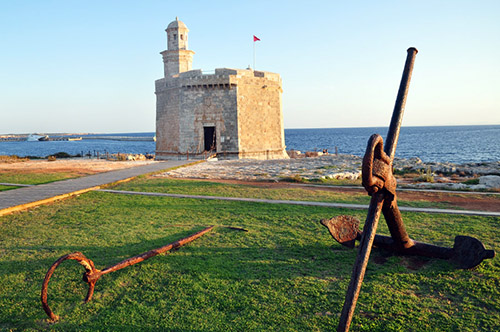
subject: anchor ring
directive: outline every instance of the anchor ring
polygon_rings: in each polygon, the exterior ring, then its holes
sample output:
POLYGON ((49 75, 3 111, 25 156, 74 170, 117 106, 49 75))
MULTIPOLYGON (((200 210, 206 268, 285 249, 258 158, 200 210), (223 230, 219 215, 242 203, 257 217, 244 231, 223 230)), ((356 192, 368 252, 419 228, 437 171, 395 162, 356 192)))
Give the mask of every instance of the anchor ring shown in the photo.
POLYGON ((84 302, 89 302, 92 297, 94 290, 95 283, 97 279, 88 280, 88 277, 100 271, 95 268, 93 261, 84 256, 81 252, 74 252, 69 254, 62 256, 56 261, 52 265, 46 274, 42 285, 41 298, 42 305, 44 310, 49 317, 51 321, 56 321, 60 318, 50 309, 47 299, 48 284, 52 275, 57 267, 65 260, 76 260, 81 265, 85 268, 86 272, 84 274, 83 280, 87 282, 89 286, 88 292, 84 302))

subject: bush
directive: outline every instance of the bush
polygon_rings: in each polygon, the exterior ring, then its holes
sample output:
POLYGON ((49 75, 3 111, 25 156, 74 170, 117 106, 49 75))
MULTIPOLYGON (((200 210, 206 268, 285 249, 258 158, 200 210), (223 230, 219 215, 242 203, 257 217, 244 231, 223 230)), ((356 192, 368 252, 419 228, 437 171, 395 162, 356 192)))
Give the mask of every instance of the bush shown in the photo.
POLYGON ((425 171, 421 170, 419 172, 420 176, 415 179, 417 182, 426 182, 433 183, 434 181, 434 175, 431 170, 429 166, 425 171))
POLYGON ((301 176, 297 174, 295 174, 295 175, 282 178, 282 181, 286 182, 290 182, 301 183, 307 182, 308 181, 301 176))
POLYGON ((0 162, 7 163, 11 163, 20 162, 29 161, 29 158, 23 157, 25 158, 22 158, 16 155, 9 156, 7 155, 0 155, 0 162))
POLYGON ((67 158, 71 158, 76 156, 73 156, 65 152, 59 152, 54 154, 53 154, 49 156, 49 158, 53 156, 53 157, 61 159, 67 158))
POLYGON ((470 185, 475 185, 479 184, 479 178, 473 178, 462 182, 463 184, 470 185))

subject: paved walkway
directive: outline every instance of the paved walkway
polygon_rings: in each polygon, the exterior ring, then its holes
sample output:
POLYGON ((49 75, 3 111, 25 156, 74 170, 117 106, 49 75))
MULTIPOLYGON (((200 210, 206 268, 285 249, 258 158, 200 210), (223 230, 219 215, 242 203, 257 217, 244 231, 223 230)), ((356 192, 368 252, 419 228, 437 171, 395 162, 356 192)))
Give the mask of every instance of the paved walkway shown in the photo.
MULTIPOLYGON (((473 195, 500 195, 500 192, 486 191, 472 191, 446 190, 423 188, 408 188, 399 186, 397 187, 397 191, 427 192, 436 193, 456 194, 473 195)), ((354 186, 332 185, 321 185, 298 183, 290 183, 291 186, 305 187, 334 188, 338 188, 343 189, 341 188, 353 189, 366 190, 361 186, 354 186)))
MULTIPOLYGON (((29 186, 17 189, 0 192, 0 216, 14 212, 86 192, 93 190, 98 190, 102 186, 111 183, 128 180, 140 175, 164 170, 193 162, 184 160, 182 161, 167 161, 113 171, 67 180, 60 181, 39 185, 29 186)), ((312 206, 318 206, 338 208, 361 209, 368 209, 368 205, 336 203, 304 201, 280 200, 273 200, 249 198, 242 198, 211 196, 173 194, 142 192, 120 191, 116 190, 99 190, 106 192, 122 194, 138 195, 161 196, 183 198, 208 199, 254 202, 276 204, 286 204, 312 206)), ((426 208, 402 207, 398 207, 402 211, 469 215, 490 216, 500 217, 499 212, 426 208)))
MULTIPOLYGON (((357 204, 335 203, 324 202, 304 201, 282 200, 272 200, 266 199, 246 198, 226 197, 214 196, 192 195, 143 192, 112 190, 103 189, 98 191, 119 194, 137 195, 158 196, 180 198, 189 198, 200 199, 217 200, 234 201, 253 202, 275 204, 285 204, 309 206, 316 206, 338 208, 359 209, 368 210, 368 205, 357 204)), ((438 209, 436 208, 420 208, 399 206, 399 211, 412 212, 435 213, 466 215, 491 216, 500 217, 500 212, 479 211, 469 210, 438 209)))
POLYGON ((158 162, 146 165, 113 171, 72 179, 54 182, 46 184, 31 186, 10 190, 0 192, 0 216, 42 204, 65 198, 74 195, 80 194, 91 190, 95 190, 106 184, 127 180, 143 174, 164 170, 193 162, 191 161, 182 160, 180 161, 170 161, 158 162))

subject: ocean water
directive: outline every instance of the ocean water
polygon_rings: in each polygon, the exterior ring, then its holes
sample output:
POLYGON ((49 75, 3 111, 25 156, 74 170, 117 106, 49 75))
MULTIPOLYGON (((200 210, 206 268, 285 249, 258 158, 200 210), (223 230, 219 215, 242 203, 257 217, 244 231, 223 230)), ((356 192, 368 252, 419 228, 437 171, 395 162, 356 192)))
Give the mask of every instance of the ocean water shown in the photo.
MULTIPOLYGON (((402 127, 396 151, 396 157, 407 158, 417 157, 426 162, 449 162, 456 163, 477 162, 500 161, 500 125, 493 125, 489 126, 443 126, 421 127, 402 127)), ((294 149, 304 151, 310 151, 327 149, 331 153, 335 153, 335 147, 338 148, 339 153, 363 156, 370 136, 375 133, 380 135, 385 139, 388 131, 387 127, 371 128, 338 128, 316 129, 285 129, 285 137, 287 149, 294 149)))
MULTIPOLYGON (((456 163, 477 162, 500 161, 500 125, 489 126, 452 126, 430 127, 402 127, 396 152, 396 157, 405 158, 417 157, 426 162, 449 162, 456 163)), ((351 154, 360 156, 364 154, 369 137, 375 133, 379 134, 385 139, 388 128, 335 128, 313 129, 285 129, 285 138, 287 149, 293 149, 303 151, 320 151, 327 148, 330 153, 335 153, 335 146, 341 154, 351 154)), ((70 154, 104 153, 155 153, 155 142, 149 141, 117 141, 102 139, 98 140, 64 141, 30 142, 0 142, 0 155, 37 156, 42 157, 59 152, 66 152, 70 154)), ((140 133, 101 134, 98 136, 129 136, 152 137, 154 132, 140 133)))
MULTIPOLYGON (((84 139, 80 141, 38 141, 30 142, 26 141, 4 142, 0 142, 0 155, 34 156, 39 157, 43 157, 60 152, 65 152, 74 155, 80 154, 85 155, 89 153, 93 156, 98 152, 100 155, 108 153, 113 154, 118 153, 141 154, 154 154, 155 150, 155 141, 121 141, 101 139, 96 139, 86 140, 84 139)), ((143 133, 119 133, 91 135, 74 135, 79 137, 106 136, 146 137, 152 137, 156 134, 152 132, 147 132, 143 133)), ((49 135, 51 137, 58 137, 49 135)))

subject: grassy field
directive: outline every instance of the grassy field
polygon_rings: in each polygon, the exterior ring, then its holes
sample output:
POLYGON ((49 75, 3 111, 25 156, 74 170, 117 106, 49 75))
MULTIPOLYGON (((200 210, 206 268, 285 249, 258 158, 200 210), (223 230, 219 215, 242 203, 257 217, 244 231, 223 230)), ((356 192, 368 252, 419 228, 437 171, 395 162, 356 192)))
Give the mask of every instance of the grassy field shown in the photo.
MULTIPOLYGON (((336 328, 356 253, 334 242, 319 220, 342 214, 355 215, 364 220, 365 212, 328 208, 120 195, 98 192, 91 192, 71 199, 0 218, 0 330, 24 330, 94 331, 101 330, 225 331, 328 331, 336 328), (62 318, 58 323, 49 324, 39 302, 41 284, 47 270, 59 256, 81 250, 100 269, 132 256, 163 245, 200 230, 207 225, 219 225, 212 232, 168 255, 157 256, 145 262, 103 276, 96 286, 94 299, 86 305, 82 303, 87 285, 80 279, 84 269, 74 261, 65 261, 56 271, 50 284, 49 304, 62 318), (248 232, 230 229, 223 226, 244 227, 248 232)), ((457 270, 447 261, 392 256, 374 248, 352 325, 352 331, 500 331, 500 264, 498 258, 486 261, 474 271, 457 270)), ((500 235, 499 218, 402 213, 409 232, 416 239, 440 245, 452 245, 457 234, 476 236, 498 252, 500 235)), ((388 234, 382 219, 378 232, 388 234)))
POLYGON ((20 172, 11 171, 7 172, 0 172, 0 183, 26 184, 34 184, 32 185, 47 183, 66 179, 73 178, 80 176, 79 174, 70 172, 41 173, 26 173, 20 172))
MULTIPOLYGON (((117 185, 112 188, 118 190, 180 194, 231 197, 240 197, 279 200, 293 200, 344 203, 353 204, 369 204, 370 198, 365 192, 353 193, 346 193, 335 191, 327 191, 304 187, 300 188, 283 188, 275 189, 254 185, 231 184, 191 180, 183 180, 164 178, 141 176, 133 181, 117 185)), ((411 201, 398 198, 398 206, 404 206, 434 208, 456 208, 455 206, 446 202, 432 202, 427 200, 411 201)), ((500 196, 498 202, 500 205, 500 196)), ((461 194, 453 194, 458 196, 461 194)))
POLYGON ((2 191, 14 189, 18 188, 20 187, 14 186, 8 186, 0 185, 0 191, 2 191))

